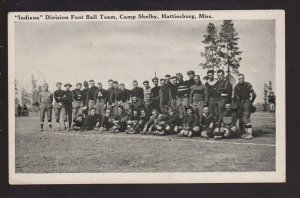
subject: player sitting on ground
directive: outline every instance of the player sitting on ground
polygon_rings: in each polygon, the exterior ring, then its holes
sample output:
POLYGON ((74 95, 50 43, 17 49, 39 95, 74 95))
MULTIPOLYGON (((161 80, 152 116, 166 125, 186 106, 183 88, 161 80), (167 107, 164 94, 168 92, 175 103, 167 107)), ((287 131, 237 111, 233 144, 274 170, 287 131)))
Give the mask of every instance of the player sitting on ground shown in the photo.
POLYGON ((81 114, 79 114, 76 119, 73 125, 73 130, 77 131, 80 130, 81 130, 82 126, 83 128, 84 120, 84 116, 81 114))
POLYGON ((214 118, 213 114, 209 111, 209 107, 208 106, 204 106, 202 115, 199 122, 201 129, 201 137, 207 138, 212 137, 214 137, 214 133, 213 135, 214 129, 214 118))
POLYGON ((149 134, 158 135, 165 135, 166 133, 165 129, 166 127, 165 120, 165 116, 163 114, 159 114, 157 118, 155 119, 154 119, 153 123, 149 128, 148 132, 149 134))
POLYGON ((118 106, 117 109, 118 107, 117 111, 118 110, 116 115, 114 115, 113 120, 113 122, 114 126, 113 126, 111 131, 112 133, 125 132, 126 128, 126 124, 127 120, 126 121, 127 116, 124 111, 123 106, 118 106))
POLYGON ((145 125, 149 119, 149 117, 146 113, 145 109, 143 107, 140 111, 140 115, 139 120, 135 128, 134 129, 135 133, 139 133, 143 134, 142 132, 145 126, 145 125))
POLYGON ((97 130, 98 125, 99 127, 100 122, 100 118, 98 114, 96 114, 96 107, 95 109, 94 107, 90 109, 90 112, 88 116, 87 116, 81 129, 81 131, 88 130, 93 130, 93 129, 97 130))
POLYGON ((183 125, 183 129, 177 134, 180 136, 184 136, 191 137, 199 134, 200 129, 199 124, 198 118, 196 114, 193 111, 192 107, 188 107, 186 111, 186 116, 184 118, 183 125))
POLYGON ((183 129, 182 125, 182 121, 179 116, 179 113, 176 112, 174 108, 170 107, 168 112, 168 116, 166 116, 166 125, 165 129, 167 134, 173 134, 171 133, 178 134, 179 130, 183 129))
POLYGON ((111 114, 111 109, 109 108, 107 109, 106 109, 105 113, 102 117, 101 122, 101 126, 99 130, 100 134, 104 129, 107 131, 108 131, 114 126, 113 121, 111 114))
POLYGON ((158 111, 157 109, 153 109, 151 113, 152 113, 152 114, 149 119, 146 123, 142 132, 140 133, 143 134, 147 134, 149 132, 149 128, 154 124, 154 120, 157 119, 158 115, 158 111))
POLYGON ((139 120, 139 115, 138 111, 134 110, 130 116, 127 121, 127 128, 126 133, 133 134, 135 133, 134 129, 137 125, 139 120))
POLYGON ((230 103, 227 103, 225 106, 225 110, 221 115, 219 119, 217 128, 214 131, 214 138, 217 139, 225 138, 236 137, 237 135, 237 129, 236 125, 237 119, 236 112, 234 112, 231 108, 230 103))

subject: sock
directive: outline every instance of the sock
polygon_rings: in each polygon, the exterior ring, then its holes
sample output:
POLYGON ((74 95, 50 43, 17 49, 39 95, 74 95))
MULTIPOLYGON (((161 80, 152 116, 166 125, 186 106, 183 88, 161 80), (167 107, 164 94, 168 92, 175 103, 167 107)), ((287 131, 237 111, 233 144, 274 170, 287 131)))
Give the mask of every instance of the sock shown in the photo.
POLYGON ((43 129, 43 124, 40 124, 42 131, 43 129))

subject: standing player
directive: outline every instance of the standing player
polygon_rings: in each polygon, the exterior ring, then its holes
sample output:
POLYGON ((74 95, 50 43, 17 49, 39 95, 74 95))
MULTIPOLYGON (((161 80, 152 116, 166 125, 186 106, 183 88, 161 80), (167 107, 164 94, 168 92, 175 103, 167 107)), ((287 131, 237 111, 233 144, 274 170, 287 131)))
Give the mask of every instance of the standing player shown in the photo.
POLYGON ((88 105, 87 102, 87 98, 89 87, 89 85, 87 81, 83 81, 85 82, 83 83, 84 89, 82 91, 83 107, 84 117, 88 115, 88 111, 87 106, 88 105))
POLYGON ((218 70, 217 74, 218 76, 218 81, 215 86, 216 86, 215 105, 215 109, 216 117, 219 117, 223 113, 225 108, 225 105, 228 101, 229 103, 231 102, 232 94, 232 86, 229 81, 229 80, 225 78, 224 74, 225 74, 223 70, 218 70))
POLYGON ((241 136, 246 139, 252 139, 253 137, 252 130, 252 126, 250 118, 250 114, 251 114, 250 110, 256 97, 256 94, 251 84, 247 82, 245 82, 245 78, 243 74, 239 74, 238 77, 239 83, 235 86, 234 91, 234 95, 236 100, 238 104, 238 112, 239 124, 241 133, 245 133, 241 136))
POLYGON ((59 131, 61 130, 60 125, 60 117, 62 113, 63 119, 63 120, 67 119, 65 117, 65 112, 64 99, 65 91, 61 89, 62 84, 61 82, 57 82, 56 85, 57 89, 58 90, 54 91, 54 101, 55 99, 54 108, 55 117, 57 128, 58 132, 59 131))
POLYGON ((161 87, 159 91, 159 97, 160 107, 160 111, 165 114, 167 114, 169 105, 170 105, 170 101, 171 97, 169 86, 166 83, 165 79, 160 79, 161 87))
POLYGON ((170 105, 172 108, 176 108, 177 91, 177 85, 176 87, 177 80, 176 76, 174 76, 170 78, 170 82, 169 86, 171 99, 170 104, 170 105))
POLYGON ((177 84, 177 97, 176 106, 179 111, 179 115, 181 119, 184 117, 185 112, 187 108, 190 104, 189 101, 189 97, 190 89, 187 83, 187 81, 183 81, 183 76, 181 73, 177 73, 176 76, 178 81, 177 84))
POLYGON ((111 99, 113 91, 114 91, 113 82, 113 80, 111 79, 109 79, 108 82, 107 97, 107 101, 108 99, 107 104, 107 108, 113 108, 111 107, 112 105, 112 99, 111 99))
POLYGON ((77 117, 77 116, 82 114, 83 112, 83 105, 84 107, 83 100, 84 102, 83 97, 83 96, 81 88, 82 87, 82 83, 78 82, 76 85, 76 89, 75 89, 71 92, 73 92, 73 121, 74 125, 77 117))
POLYGON ((195 84, 191 86, 190 101, 192 107, 197 114, 198 112, 198 116, 199 118, 202 116, 204 105, 207 105, 208 101, 208 90, 206 86, 207 85, 202 84, 199 74, 194 77, 195 84))
POLYGON ((213 113, 211 114, 215 115, 215 111, 214 104, 215 99, 216 91, 215 92, 217 80, 214 77, 214 70, 209 70, 208 72, 207 70, 207 75, 208 79, 206 83, 204 84, 207 86, 208 90, 208 105, 210 113, 213 113))
POLYGON ((275 109, 276 99, 276 95, 275 97, 274 92, 270 92, 268 99, 269 104, 270 108, 270 114, 274 114, 273 115, 275 114, 275 109))
POLYGON ((70 128, 72 123, 72 104, 73 100, 72 93, 70 90, 70 89, 72 86, 70 83, 66 83, 64 86, 66 87, 64 98, 65 117, 64 124, 65 122, 65 128, 68 132, 70 128))
POLYGON ((191 70, 187 72, 188 77, 189 75, 189 80, 186 81, 186 85, 190 88, 191 86, 195 84, 194 78, 195 76, 195 72, 192 70, 191 70))
POLYGON ((123 107, 126 113, 130 111, 130 103, 129 105, 130 97, 130 90, 126 89, 124 83, 121 83, 120 86, 120 90, 117 96, 116 97, 117 103, 121 104, 123 107))
POLYGON ((169 81, 171 81, 170 77, 171 79, 171 75, 167 74, 165 76, 166 84, 169 85, 170 85, 171 82, 169 81))
POLYGON ((40 115, 40 124, 41 130, 40 128, 41 133, 43 130, 43 128, 45 116, 46 112, 47 114, 49 128, 52 128, 52 113, 53 105, 52 107, 53 98, 53 94, 48 89, 48 84, 45 83, 43 86, 43 91, 39 93, 38 102, 39 100, 40 107, 39 105, 40 115))
POLYGON ((95 94, 98 89, 95 85, 95 81, 94 80, 90 80, 89 83, 90 83, 90 87, 87 94, 87 102, 85 102, 89 105, 88 106, 89 111, 92 107, 93 109, 95 105, 95 94))
POLYGON ((108 96, 107 97, 107 92, 106 90, 102 88, 102 83, 99 82, 98 85, 98 90, 96 90, 95 95, 94 101, 96 102, 95 109, 96 107, 96 114, 101 115, 105 114, 105 110, 108 96))
POLYGON ((131 91, 131 97, 134 96, 136 96, 138 100, 143 101, 144 97, 143 89, 140 87, 138 87, 138 83, 135 79, 133 82, 133 89, 131 91))
POLYGON ((143 82, 144 87, 143 91, 144 95, 144 103, 146 108, 149 113, 150 111, 150 103, 151 87, 149 85, 149 80, 148 82, 147 80, 143 82))
POLYGON ((150 102, 151 110, 149 111, 152 111, 154 109, 159 109, 159 92, 160 86, 158 86, 158 78, 156 77, 155 76, 152 80, 152 81, 154 85, 155 86, 151 89, 150 102))

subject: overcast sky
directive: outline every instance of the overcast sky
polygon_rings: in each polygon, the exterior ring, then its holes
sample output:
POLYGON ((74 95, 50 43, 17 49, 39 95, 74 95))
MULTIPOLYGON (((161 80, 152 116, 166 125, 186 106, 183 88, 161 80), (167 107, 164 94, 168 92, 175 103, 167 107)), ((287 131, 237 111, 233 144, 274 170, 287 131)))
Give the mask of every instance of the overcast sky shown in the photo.
MULTIPOLYGON (((213 22, 220 29, 221 21, 192 21, 126 22, 37 22, 18 22, 15 27, 16 65, 16 78, 20 85, 30 91, 32 73, 42 84, 42 78, 39 72, 43 74, 49 84, 51 92, 55 90, 55 83, 59 81, 63 83, 70 82, 73 86, 76 82, 93 79, 97 82, 102 82, 106 88, 108 79, 113 79, 126 84, 126 88, 132 89, 132 80, 138 80, 141 87, 143 80, 151 80, 156 70, 158 78, 168 74, 174 75, 180 71, 187 80, 186 71, 193 70, 202 77, 207 73, 197 65, 205 60, 200 55, 204 48, 202 42, 208 23, 213 22)), ((275 24, 273 20, 244 20, 242 21, 234 21, 235 28, 239 34, 239 47, 243 51, 240 72, 245 74, 246 80, 252 83, 258 95, 257 101, 262 101, 263 95, 263 85, 270 80, 275 83, 275 24)))

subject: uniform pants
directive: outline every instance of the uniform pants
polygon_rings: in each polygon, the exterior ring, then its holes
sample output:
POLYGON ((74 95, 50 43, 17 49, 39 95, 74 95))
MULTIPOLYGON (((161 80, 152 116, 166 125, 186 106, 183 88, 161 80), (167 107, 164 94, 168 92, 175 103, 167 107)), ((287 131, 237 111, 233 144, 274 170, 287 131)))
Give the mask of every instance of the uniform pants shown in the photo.
POLYGON ((214 103, 215 99, 213 98, 209 98, 209 111, 213 114, 211 115, 216 115, 214 103))
POLYGON ((122 105, 124 109, 125 113, 126 112, 130 111, 130 106, 128 101, 124 102, 123 101, 122 105))
POLYGON ((83 114, 83 101, 74 101, 73 104, 73 114, 72 118, 73 116, 73 121, 77 120, 76 119, 79 114, 83 114))
POLYGON ((199 117, 202 115, 204 106, 204 101, 193 101, 192 106, 193 110, 198 114, 198 118, 199 117))
POLYGON ((64 122, 67 122, 68 120, 69 124, 69 128, 71 126, 72 120, 72 104, 68 104, 66 105, 65 106, 65 114, 64 118, 65 116, 64 122))
POLYGON ((57 104, 59 103, 55 103, 54 106, 54 110, 56 123, 59 123, 60 119, 60 115, 62 114, 63 118, 63 120, 66 120, 65 113, 65 107, 62 105, 57 104))
POLYGON ((53 108, 52 103, 41 103, 40 106, 40 122, 44 122, 45 116, 47 112, 47 116, 48 122, 51 122, 52 120, 52 110, 53 108))
POLYGON ((271 103, 269 104, 270 108, 270 112, 275 112, 275 103, 271 103))
POLYGON ((105 113, 105 108, 104 108, 106 103, 105 102, 104 100, 99 101, 98 99, 95 106, 96 110, 96 114, 100 115, 104 115, 105 113))
POLYGON ((239 125, 241 132, 245 132, 244 131, 245 124, 246 125, 251 123, 250 116, 251 115, 250 110, 251 105, 252 105, 250 100, 241 100, 239 103, 238 107, 238 111, 239 125))
POLYGON ((89 100, 88 103, 88 107, 90 112, 91 108, 94 108, 95 107, 95 103, 94 100, 89 100))
POLYGON ((215 99, 214 104, 215 115, 219 118, 219 116, 223 113, 225 109, 225 106, 227 99, 228 98, 222 97, 219 99, 215 99))
POLYGON ((186 109, 189 105, 189 100, 187 96, 186 97, 182 97, 177 99, 176 104, 176 108, 178 109, 180 118, 183 118, 185 114, 186 109))

